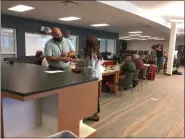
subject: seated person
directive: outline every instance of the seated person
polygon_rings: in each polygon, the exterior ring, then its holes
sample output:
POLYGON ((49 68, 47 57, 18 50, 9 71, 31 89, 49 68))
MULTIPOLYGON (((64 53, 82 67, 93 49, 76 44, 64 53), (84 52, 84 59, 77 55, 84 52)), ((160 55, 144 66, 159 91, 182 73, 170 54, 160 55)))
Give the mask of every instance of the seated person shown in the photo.
POLYGON ((144 68, 144 62, 140 59, 138 54, 134 54, 133 57, 133 61, 135 64, 136 65, 136 69, 139 69, 141 74, 144 68))
POLYGON ((45 57, 43 52, 39 50, 36 52, 37 63, 36 61, 37 65, 41 65, 47 67, 48 67, 48 63, 45 57))
POLYGON ((123 75, 120 76, 120 79, 123 79, 125 76, 124 77, 125 73, 132 73, 136 71, 136 66, 134 62, 132 61, 132 57, 128 55, 125 57, 125 62, 122 67, 122 71, 123 75))
POLYGON ((150 51, 147 51, 145 57, 145 59, 144 59, 147 64, 148 60, 152 59, 152 55, 148 52, 150 51))

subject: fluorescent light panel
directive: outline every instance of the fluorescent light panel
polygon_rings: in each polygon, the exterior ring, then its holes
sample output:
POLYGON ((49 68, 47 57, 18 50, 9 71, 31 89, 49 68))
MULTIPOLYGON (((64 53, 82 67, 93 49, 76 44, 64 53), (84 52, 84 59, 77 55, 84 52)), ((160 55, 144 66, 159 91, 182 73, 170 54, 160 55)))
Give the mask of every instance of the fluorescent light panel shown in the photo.
POLYGON ((136 36, 141 36, 141 34, 130 34, 128 35, 133 37, 136 36))
POLYGON ((144 32, 141 31, 131 31, 127 33, 131 34, 139 34, 144 32))
POLYGON ((150 38, 152 36, 138 36, 141 38, 150 38))
POLYGON ((123 36, 118 39, 127 39, 132 37, 129 36, 123 36))
POLYGON ((15 6, 7 9, 11 11, 22 12, 28 11, 36 8, 24 5, 19 5, 15 6))
POLYGON ((99 24, 93 24, 89 26, 98 27, 109 26, 109 24, 103 23, 99 24))
POLYGON ((64 21, 69 21, 80 20, 82 18, 76 17, 70 16, 72 17, 68 17, 60 18, 58 19, 64 21))
POLYGON ((184 20, 172 19, 169 20, 172 22, 184 23, 184 20))
POLYGON ((140 40, 148 40, 146 39, 137 39, 140 40))

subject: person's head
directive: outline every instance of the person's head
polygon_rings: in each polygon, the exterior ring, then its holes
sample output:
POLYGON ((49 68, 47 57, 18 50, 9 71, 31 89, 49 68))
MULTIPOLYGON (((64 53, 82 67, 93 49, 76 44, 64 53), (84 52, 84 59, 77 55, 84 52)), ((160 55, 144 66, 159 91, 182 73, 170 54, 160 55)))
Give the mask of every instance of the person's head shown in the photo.
POLYGON ((68 29, 66 32, 66 37, 69 38, 70 38, 70 31, 68 29))
POLYGON ((132 59, 133 58, 129 55, 126 55, 125 60, 126 63, 131 61, 132 59))
POLYGON ((95 53, 97 55, 98 59, 102 59, 101 58, 99 47, 98 41, 96 37, 94 36, 89 36, 86 38, 85 51, 85 57, 90 56, 90 58, 92 58, 92 54, 95 53))
POLYGON ((63 37, 62 34, 61 30, 57 27, 53 27, 52 30, 52 34, 51 32, 52 35, 54 40, 58 42, 61 42, 63 37))
POLYGON ((41 57, 45 56, 44 55, 43 51, 39 50, 38 50, 35 55, 37 58, 41 57))
POLYGON ((133 54, 133 60, 140 58, 139 57, 139 55, 137 54, 133 54))
POLYGON ((163 50, 163 44, 160 44, 157 46, 158 48, 163 50))

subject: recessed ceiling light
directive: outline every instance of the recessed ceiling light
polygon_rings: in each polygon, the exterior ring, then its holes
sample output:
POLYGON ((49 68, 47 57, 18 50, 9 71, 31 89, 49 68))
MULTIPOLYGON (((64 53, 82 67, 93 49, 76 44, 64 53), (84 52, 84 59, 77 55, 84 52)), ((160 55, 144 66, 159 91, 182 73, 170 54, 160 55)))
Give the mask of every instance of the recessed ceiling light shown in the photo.
POLYGON ((127 32, 131 34, 135 34, 144 33, 141 31, 130 31, 132 32, 127 32))
POLYGON ((118 39, 127 39, 132 37, 129 36, 123 36, 118 39))
POLYGON ((148 40, 146 39, 137 39, 140 40, 148 40))
POLYGON ((15 6, 7 9, 9 10, 19 12, 23 12, 34 9, 36 8, 24 5, 19 5, 15 6))
POLYGON ((184 20, 172 19, 170 19, 171 22, 184 23, 184 20))
POLYGON ((129 40, 133 40, 131 39, 123 39, 129 41, 129 40))
POLYGON ((141 34, 129 34, 129 36, 134 36, 132 37, 137 36, 141 36, 141 34))
POLYGON ((154 39, 157 40, 164 40, 164 38, 156 38, 158 39, 154 39))
POLYGON ((58 20, 67 21, 80 20, 82 18, 76 17, 66 17, 62 18, 58 18, 60 19, 58 20))
POLYGON ((158 39, 158 37, 151 37, 147 39, 152 39, 150 40, 154 39, 158 39))
POLYGON ((139 38, 131 38, 131 40, 139 40, 139 38))
POLYGON ((103 23, 99 24, 93 24, 89 26, 97 27, 108 26, 109 26, 109 24, 103 23))
POLYGON ((150 38, 152 36, 140 36, 138 37, 145 38, 150 38))

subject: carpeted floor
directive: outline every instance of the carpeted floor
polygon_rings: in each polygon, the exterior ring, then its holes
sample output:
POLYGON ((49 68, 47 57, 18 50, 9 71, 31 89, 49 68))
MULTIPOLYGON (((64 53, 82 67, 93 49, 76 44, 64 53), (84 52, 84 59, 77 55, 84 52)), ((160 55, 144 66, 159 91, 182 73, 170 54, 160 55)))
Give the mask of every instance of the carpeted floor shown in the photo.
POLYGON ((97 137, 184 137, 184 75, 174 75, 172 76, 158 75, 155 81, 144 81, 142 90, 137 88, 134 89, 134 95, 132 99, 131 91, 124 91, 119 94, 114 95, 105 93, 101 96, 100 102, 101 104, 100 121, 98 122, 84 121, 89 125, 97 130, 97 137))

